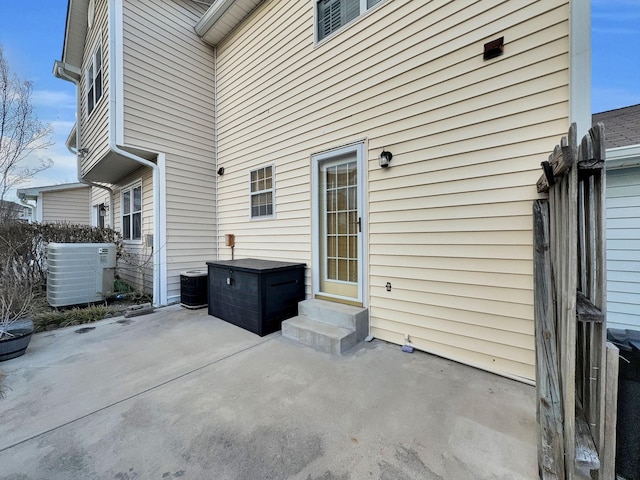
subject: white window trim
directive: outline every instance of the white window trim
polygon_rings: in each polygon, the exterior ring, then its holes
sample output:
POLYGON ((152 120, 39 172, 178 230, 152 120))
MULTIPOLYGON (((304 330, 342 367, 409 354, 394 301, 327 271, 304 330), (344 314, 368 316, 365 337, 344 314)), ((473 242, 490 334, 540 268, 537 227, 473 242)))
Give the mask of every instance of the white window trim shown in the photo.
POLYGON ((250 221, 258 221, 271 220, 276 218, 276 181, 275 164, 272 163, 253 168, 249 172, 249 217, 250 221), (252 213, 252 204, 251 200, 254 194, 265 193, 271 191, 272 195, 272 211, 271 215, 266 215, 253 217, 252 213), (251 173, 271 166, 272 180, 272 185, 271 189, 264 190, 257 192, 251 192, 251 173))
POLYGON ((85 110, 86 116, 88 119, 96 109, 99 103, 105 95, 104 94, 104 54, 101 37, 99 37, 93 46, 90 60, 85 70, 85 110), (98 99, 95 98, 96 89, 95 86, 97 56, 98 50, 100 53, 100 79, 101 87, 100 91, 101 93, 98 99), (93 87, 93 107, 90 112, 88 99, 89 91, 91 91, 91 87, 93 87), (90 72, 92 72, 93 80, 90 82, 91 77, 90 72))
POLYGON ((365 16, 385 2, 385 0, 380 0, 370 8, 367 8, 367 0, 359 0, 360 6, 360 12, 358 16, 341 26, 336 30, 320 40, 319 38, 318 23, 318 5, 321 0, 313 0, 314 10, 314 42, 315 46, 321 45, 326 41, 343 31, 349 26, 357 22, 365 16))
MULTIPOLYGON (((144 211, 144 194, 142 186, 142 179, 140 179, 125 186, 120 189, 120 206, 119 210, 120 224, 120 232, 123 237, 123 241, 125 244, 140 245, 143 243, 145 235, 144 232, 144 219, 143 215, 144 211), (124 239, 123 231, 124 231, 123 219, 124 215, 123 206, 123 196, 126 191, 131 191, 131 208, 133 208, 133 190, 139 186, 141 190, 141 203, 140 207, 141 225, 140 231, 141 239, 124 239)), ((131 215, 130 220, 135 212, 131 211, 128 215, 131 215)), ((130 224, 130 232, 133 232, 133 226, 130 224)))

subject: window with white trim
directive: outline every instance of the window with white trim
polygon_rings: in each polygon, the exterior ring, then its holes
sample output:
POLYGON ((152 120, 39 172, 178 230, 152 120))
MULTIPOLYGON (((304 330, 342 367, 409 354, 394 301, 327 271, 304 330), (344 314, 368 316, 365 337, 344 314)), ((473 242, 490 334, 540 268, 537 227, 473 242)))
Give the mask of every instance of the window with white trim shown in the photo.
POLYGON ((251 218, 272 217, 274 209, 274 189, 273 166, 266 166, 250 172, 250 184, 251 218))
POLYGON ((121 192, 122 227, 121 232, 123 240, 141 240, 142 226, 142 188, 140 183, 138 183, 123 189, 121 192))
POLYGON ((87 116, 89 116, 101 98, 103 93, 102 74, 102 50, 100 45, 98 45, 93 54, 90 62, 87 68, 86 77, 86 88, 87 116))
POLYGON ((316 8, 317 28, 317 40, 320 41, 327 37, 351 21, 364 13, 382 0, 317 0, 316 8))

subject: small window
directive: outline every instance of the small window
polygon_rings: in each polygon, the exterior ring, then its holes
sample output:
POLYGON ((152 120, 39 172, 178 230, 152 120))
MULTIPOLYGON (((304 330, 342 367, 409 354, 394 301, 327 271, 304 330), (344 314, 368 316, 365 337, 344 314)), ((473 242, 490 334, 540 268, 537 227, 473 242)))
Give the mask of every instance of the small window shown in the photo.
POLYGON ((102 57, 101 46, 98 46, 95 51, 88 67, 86 76, 87 88, 87 115, 90 115, 96 105, 102 96, 103 85, 102 82, 102 57))
POLYGON ((363 14, 382 0, 317 0, 316 19, 317 17, 317 38, 319 42, 354 19, 363 14))
POLYGON ((142 222, 142 189, 140 183, 122 190, 122 234, 123 240, 141 240, 142 222))
POLYGON ((251 171, 250 175, 251 191, 251 218, 269 217, 273 217, 273 195, 274 191, 273 184, 273 166, 267 166, 251 171))

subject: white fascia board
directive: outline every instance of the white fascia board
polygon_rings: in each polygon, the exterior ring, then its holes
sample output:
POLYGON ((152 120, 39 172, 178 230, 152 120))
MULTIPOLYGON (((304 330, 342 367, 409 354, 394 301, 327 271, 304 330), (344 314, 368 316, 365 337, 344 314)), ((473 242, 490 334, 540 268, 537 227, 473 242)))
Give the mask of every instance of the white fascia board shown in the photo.
POLYGON ((201 36, 205 35, 222 17, 235 2, 237 0, 217 0, 210 6, 202 17, 195 26, 196 33, 201 36))
POLYGON ((195 27, 196 33, 207 43, 214 46, 224 38, 251 14, 251 12, 264 0, 216 0, 204 14, 195 27))
POLYGON ((90 186, 86 184, 82 183, 69 183, 65 184, 53 185, 46 186, 26 188, 19 189, 17 190, 19 198, 25 198, 36 199, 40 193, 45 192, 60 191, 76 189, 83 188, 90 188, 90 186))
POLYGON ((87 30, 88 0, 69 0, 68 3, 63 46, 62 60, 66 63, 80 68, 82 61, 87 30))
POLYGON ((591 104, 591 6, 589 1, 581 0, 570 0, 570 36, 569 95, 569 123, 577 123, 577 138, 581 138, 589 129, 592 123, 591 104))
POLYGON ((633 145, 608 149, 606 151, 606 169, 615 169, 640 166, 640 144, 636 145, 633 145))

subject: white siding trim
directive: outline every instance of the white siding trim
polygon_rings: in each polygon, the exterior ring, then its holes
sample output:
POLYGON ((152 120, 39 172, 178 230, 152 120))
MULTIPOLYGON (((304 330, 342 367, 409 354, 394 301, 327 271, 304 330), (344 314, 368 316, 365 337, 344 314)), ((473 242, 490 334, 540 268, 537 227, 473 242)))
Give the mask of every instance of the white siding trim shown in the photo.
POLYGON ((154 201, 154 208, 157 212, 154 216, 154 221, 159 225, 154 234, 154 248, 158 247, 157 260, 159 264, 160 289, 159 294, 160 296, 159 301, 161 305, 178 302, 179 298, 172 297, 168 298, 167 244, 166 231, 166 223, 167 225, 166 214, 167 210, 166 205, 166 196, 165 153, 159 153, 157 157, 158 173, 158 185, 154 185, 154 189, 162 189, 157 198, 160 204, 157 208, 154 201), (156 236, 160 237, 156 240, 156 236))
POLYGON ((121 146, 124 142, 124 81, 123 48, 123 9, 122 0, 117 0, 109 6, 114 8, 113 27, 113 35, 110 35, 110 51, 115 51, 115 61, 113 66, 110 71, 110 78, 114 78, 110 83, 110 92, 112 92, 110 98, 109 121, 112 125, 114 121, 113 114, 117 120, 115 132, 115 143, 121 146))
POLYGON ((589 1, 579 0, 570 0, 570 44, 569 48, 570 54, 570 63, 569 72, 570 76, 569 87, 569 121, 577 124, 578 139, 587 132, 592 123, 591 106, 591 6, 589 1))

